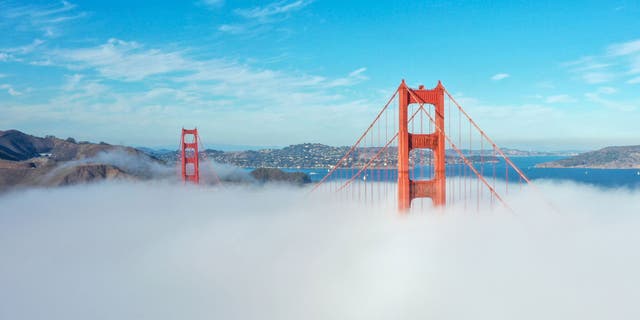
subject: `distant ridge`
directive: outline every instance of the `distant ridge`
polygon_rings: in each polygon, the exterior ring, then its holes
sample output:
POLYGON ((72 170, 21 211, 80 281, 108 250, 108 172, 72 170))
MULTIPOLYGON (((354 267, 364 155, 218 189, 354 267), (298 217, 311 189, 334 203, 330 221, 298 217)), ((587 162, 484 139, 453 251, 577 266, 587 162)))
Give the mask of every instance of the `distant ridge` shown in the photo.
MULTIPOLYGON (((108 180, 125 180, 129 181, 159 179, 177 182, 176 167, 155 156, 170 154, 173 162, 175 162, 176 151, 148 149, 140 150, 135 148, 104 143, 78 142, 73 138, 61 139, 52 136, 38 137, 15 130, 0 131, 0 192, 29 187, 54 187, 98 182, 108 180)), ((275 182, 302 185, 310 182, 309 175, 299 172, 287 172, 272 168, 268 169, 260 168, 250 174, 240 171, 235 171, 228 167, 224 177, 218 177, 226 183, 268 183, 275 182)), ((212 175, 211 167, 205 166, 200 173, 206 177, 212 175)), ((242 160, 244 152, 234 153, 242 160)), ((215 154, 223 151, 207 151, 215 154)), ((208 179, 211 183, 214 179, 208 179)))
POLYGON ((41 138, 26 134, 16 130, 9 130, 5 131, 0 131, 0 159, 15 161, 20 161, 29 159, 34 157, 38 157, 42 153, 50 152, 56 143, 56 139, 50 138, 41 138))
POLYGON ((43 186, 59 186, 92 182, 111 179, 141 180, 167 176, 172 174, 163 161, 134 148, 103 143, 77 142, 73 138, 61 139, 52 136, 38 137, 15 130, 0 131, 0 191, 6 190, 18 187, 43 186))
POLYGON ((575 156, 555 161, 538 164, 535 167, 542 168, 583 168, 606 169, 636 169, 640 168, 640 145, 632 146, 611 146, 598 150, 579 154, 575 156))

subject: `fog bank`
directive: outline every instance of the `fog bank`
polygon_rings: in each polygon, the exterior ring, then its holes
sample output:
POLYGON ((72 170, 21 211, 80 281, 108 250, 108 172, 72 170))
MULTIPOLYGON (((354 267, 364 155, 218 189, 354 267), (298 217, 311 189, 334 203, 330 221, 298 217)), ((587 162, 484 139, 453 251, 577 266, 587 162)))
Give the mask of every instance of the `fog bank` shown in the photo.
POLYGON ((640 192, 598 189, 581 185, 542 183, 537 186, 560 212, 554 213, 531 192, 514 193, 508 200, 517 210, 517 216, 502 210, 477 214, 450 209, 442 213, 399 215, 392 211, 333 201, 325 195, 305 196, 305 190, 276 187, 252 187, 198 188, 156 183, 114 183, 6 194, 0 197, 0 319, 413 319, 639 319, 640 311, 636 304, 640 296, 640 251, 636 247, 640 242, 640 192))

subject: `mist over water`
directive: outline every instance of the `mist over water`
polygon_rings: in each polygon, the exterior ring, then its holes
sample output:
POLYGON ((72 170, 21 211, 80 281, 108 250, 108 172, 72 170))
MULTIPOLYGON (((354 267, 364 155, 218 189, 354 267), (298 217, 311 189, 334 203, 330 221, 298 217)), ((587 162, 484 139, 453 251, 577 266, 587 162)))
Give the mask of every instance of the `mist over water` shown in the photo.
POLYGON ((425 213, 400 216, 395 211, 333 200, 324 194, 306 196, 306 190, 271 187, 242 186, 219 188, 203 188, 161 183, 113 183, 67 188, 34 190, 0 195, 0 319, 472 319, 639 319, 640 311, 636 303, 640 297, 640 251, 636 247, 640 240, 640 191, 601 189, 581 185, 541 182, 536 185, 559 212, 553 212, 532 192, 514 192, 507 200, 517 211, 516 216, 501 208, 491 212, 469 213, 455 207, 439 213, 425 209, 425 213))

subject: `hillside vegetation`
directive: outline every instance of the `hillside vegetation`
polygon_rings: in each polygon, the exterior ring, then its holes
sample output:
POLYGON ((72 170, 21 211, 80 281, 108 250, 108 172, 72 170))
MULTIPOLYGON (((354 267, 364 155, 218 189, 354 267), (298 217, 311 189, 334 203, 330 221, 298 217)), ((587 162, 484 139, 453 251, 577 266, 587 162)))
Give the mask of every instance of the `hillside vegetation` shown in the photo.
POLYGON ((170 174, 163 161, 148 155, 134 148, 101 143, 77 142, 71 138, 65 140, 50 136, 42 138, 26 134, 16 130, 0 131, 0 191, 23 187, 39 186, 43 187, 68 185, 114 179, 138 180, 155 178, 170 174))
POLYGON ((635 169, 640 168, 640 144, 633 146, 613 146, 594 151, 579 154, 575 156, 560 160, 539 164, 535 167, 544 168, 590 168, 613 169, 635 169))

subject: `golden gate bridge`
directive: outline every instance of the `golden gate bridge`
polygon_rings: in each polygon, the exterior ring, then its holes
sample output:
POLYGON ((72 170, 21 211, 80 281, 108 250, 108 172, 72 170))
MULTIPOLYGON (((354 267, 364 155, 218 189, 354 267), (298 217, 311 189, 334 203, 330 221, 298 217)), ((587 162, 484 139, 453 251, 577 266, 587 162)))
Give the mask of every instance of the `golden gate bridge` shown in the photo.
MULTIPOLYGON (((417 88, 410 88, 403 79, 399 86, 363 133, 343 156, 311 190, 312 193, 323 191, 344 199, 375 204, 394 202, 399 212, 406 212, 412 208, 412 204, 419 201, 421 209, 427 201, 427 207, 443 207, 447 205, 458 205, 478 210, 482 207, 498 204, 509 208, 504 197, 514 185, 521 186, 530 183, 529 179, 478 125, 439 81, 434 89, 426 89, 422 84, 417 88)), ((181 175, 184 182, 199 183, 199 172, 198 147, 200 142, 197 129, 189 130, 183 129, 181 141, 181 175)))

